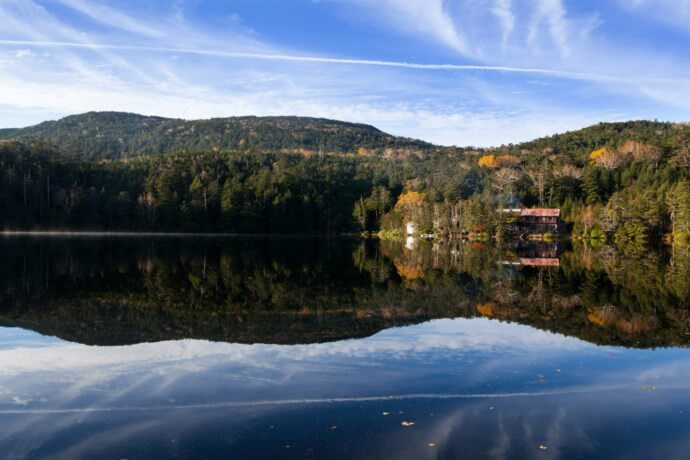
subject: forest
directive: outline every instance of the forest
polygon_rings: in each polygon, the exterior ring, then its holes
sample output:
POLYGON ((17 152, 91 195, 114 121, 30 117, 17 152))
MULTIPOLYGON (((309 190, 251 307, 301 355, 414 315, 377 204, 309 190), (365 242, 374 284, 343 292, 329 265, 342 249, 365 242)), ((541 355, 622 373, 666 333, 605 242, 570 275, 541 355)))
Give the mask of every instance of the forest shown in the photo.
POLYGON ((5 130, 0 141, 0 216, 4 230, 33 229, 64 229, 305 234, 331 234, 353 232, 379 232, 401 234, 404 223, 414 221, 420 232, 438 235, 476 234, 482 237, 501 236, 507 224, 498 209, 520 207, 558 207, 571 233, 578 238, 644 245, 666 238, 687 246, 690 239, 690 125, 645 121, 606 123, 525 143, 484 149, 443 147, 391 136, 366 125, 297 118, 247 118, 235 138, 195 134, 216 124, 227 128, 229 121, 180 122, 193 134, 180 138, 159 127, 168 119, 109 113, 86 114, 18 130, 5 130), (98 121, 98 137, 82 130, 94 116, 98 121), (251 142, 240 139, 245 132, 251 133, 251 142), (210 125, 193 130, 194 123, 210 125))
POLYGON ((392 155, 420 155, 435 149, 433 145, 422 141, 389 135, 372 126, 326 119, 288 116, 280 117, 233 117, 202 120, 184 120, 117 112, 89 112, 39 124, 25 128, 0 130, 0 137, 9 137, 27 143, 43 141, 60 147, 63 151, 93 160, 122 158, 188 152, 247 149, 257 149, 265 151, 280 151, 295 150, 306 154, 330 152, 335 153, 359 152, 392 155))

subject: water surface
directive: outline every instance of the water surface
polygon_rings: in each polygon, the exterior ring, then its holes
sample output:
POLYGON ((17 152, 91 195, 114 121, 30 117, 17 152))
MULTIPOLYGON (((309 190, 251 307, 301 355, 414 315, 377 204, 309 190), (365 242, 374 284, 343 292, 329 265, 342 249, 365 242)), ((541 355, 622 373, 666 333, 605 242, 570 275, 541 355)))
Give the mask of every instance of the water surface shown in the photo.
POLYGON ((690 444, 690 371, 688 298, 690 257, 681 253, 619 252, 607 247, 595 249, 556 244, 491 246, 477 243, 365 242, 356 239, 180 238, 11 238, 0 239, 0 390, 0 450, 6 458, 471 458, 685 458, 690 444))

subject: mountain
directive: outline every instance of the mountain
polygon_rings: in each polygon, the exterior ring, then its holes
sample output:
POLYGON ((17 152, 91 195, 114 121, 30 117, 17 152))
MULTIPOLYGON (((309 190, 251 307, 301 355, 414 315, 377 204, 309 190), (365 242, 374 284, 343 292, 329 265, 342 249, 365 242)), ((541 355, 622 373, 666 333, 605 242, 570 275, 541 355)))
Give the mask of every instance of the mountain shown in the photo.
POLYGON ((425 142, 391 136, 371 126, 320 119, 292 117, 245 117, 190 121, 112 112, 82 114, 13 131, 0 140, 0 226, 5 229, 48 228, 259 233, 328 233, 366 231, 400 233, 404 222, 417 222, 419 231, 441 234, 486 230, 490 233, 505 231, 503 216, 494 211, 506 207, 559 207, 564 224, 577 236, 645 245, 672 233, 674 241, 690 243, 690 127, 686 124, 637 121, 601 124, 529 142, 484 149, 441 148, 425 142))
POLYGON ((277 151, 300 151, 304 153, 378 153, 391 156, 410 155, 422 156, 435 146, 422 141, 389 135, 372 126, 325 119, 290 116, 280 117, 257 117, 253 116, 221 118, 202 120, 184 120, 117 112, 89 112, 39 124, 25 128, 0 130, 0 138, 10 138, 25 142, 42 141, 59 146, 63 150, 95 159, 115 159, 127 157, 186 151, 196 151, 250 149, 277 151))
POLYGON ((19 129, 13 128, 0 128, 0 138, 2 138, 11 137, 13 133, 14 133, 19 129))
MULTIPOLYGON (((371 154, 393 157, 422 157, 431 152, 453 150, 419 140, 391 135, 369 125, 318 118, 290 116, 270 117, 243 116, 200 120, 187 120, 120 112, 87 112, 23 128, 0 129, 0 139, 12 139, 27 143, 41 141, 58 146, 61 150, 91 159, 114 159, 191 151, 234 150, 293 151, 305 154, 318 153, 348 153, 371 154)), ((663 148, 674 144, 678 132, 688 125, 641 120, 599 124, 576 130, 517 144, 486 149, 490 151, 531 152, 550 151, 564 155, 577 162, 585 160, 592 150, 605 146, 618 146, 631 139, 648 143, 663 148)))
POLYGON ((523 151, 554 153, 562 154, 575 161, 588 161, 591 152, 599 148, 619 149, 627 142, 634 142, 646 144, 659 150, 672 150, 686 143, 690 132, 690 125, 683 123, 675 123, 644 120, 632 120, 634 121, 600 123, 580 129, 537 139, 512 146, 523 151))

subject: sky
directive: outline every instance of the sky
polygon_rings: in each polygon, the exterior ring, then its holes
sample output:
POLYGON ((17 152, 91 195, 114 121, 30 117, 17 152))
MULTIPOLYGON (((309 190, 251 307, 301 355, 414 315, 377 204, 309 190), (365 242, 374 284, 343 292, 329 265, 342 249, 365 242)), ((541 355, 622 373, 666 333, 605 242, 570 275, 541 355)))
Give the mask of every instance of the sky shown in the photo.
POLYGON ((112 110, 190 119, 244 115, 295 115, 323 117, 371 124, 387 132, 447 145, 488 146, 519 142, 600 122, 634 119, 690 121, 690 0, 153 0, 0 0, 0 127, 19 127, 90 110, 112 110))

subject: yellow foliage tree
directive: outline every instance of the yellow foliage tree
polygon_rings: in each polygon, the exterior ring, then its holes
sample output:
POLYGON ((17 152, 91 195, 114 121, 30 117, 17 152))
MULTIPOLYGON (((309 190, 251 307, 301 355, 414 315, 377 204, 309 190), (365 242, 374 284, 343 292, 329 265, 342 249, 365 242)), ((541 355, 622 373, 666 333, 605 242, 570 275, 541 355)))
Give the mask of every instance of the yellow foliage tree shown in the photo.
POLYGON ((603 156, 609 152, 608 148, 604 147, 602 147, 591 152, 590 157, 589 155, 590 164, 594 164, 597 160, 599 158, 603 156))
POLYGON ((404 280, 409 280, 424 279, 424 272, 420 267, 410 264, 398 261, 394 261, 394 264, 398 273, 404 280))
POLYGON ((401 194, 398 199, 395 205, 395 209, 401 211, 410 211, 420 206, 423 202, 424 198, 424 194, 420 192, 410 190, 401 194))
POLYGON ((491 168, 495 168, 497 165, 497 163, 495 155, 486 155, 481 157, 478 161, 478 165, 481 167, 491 168))

